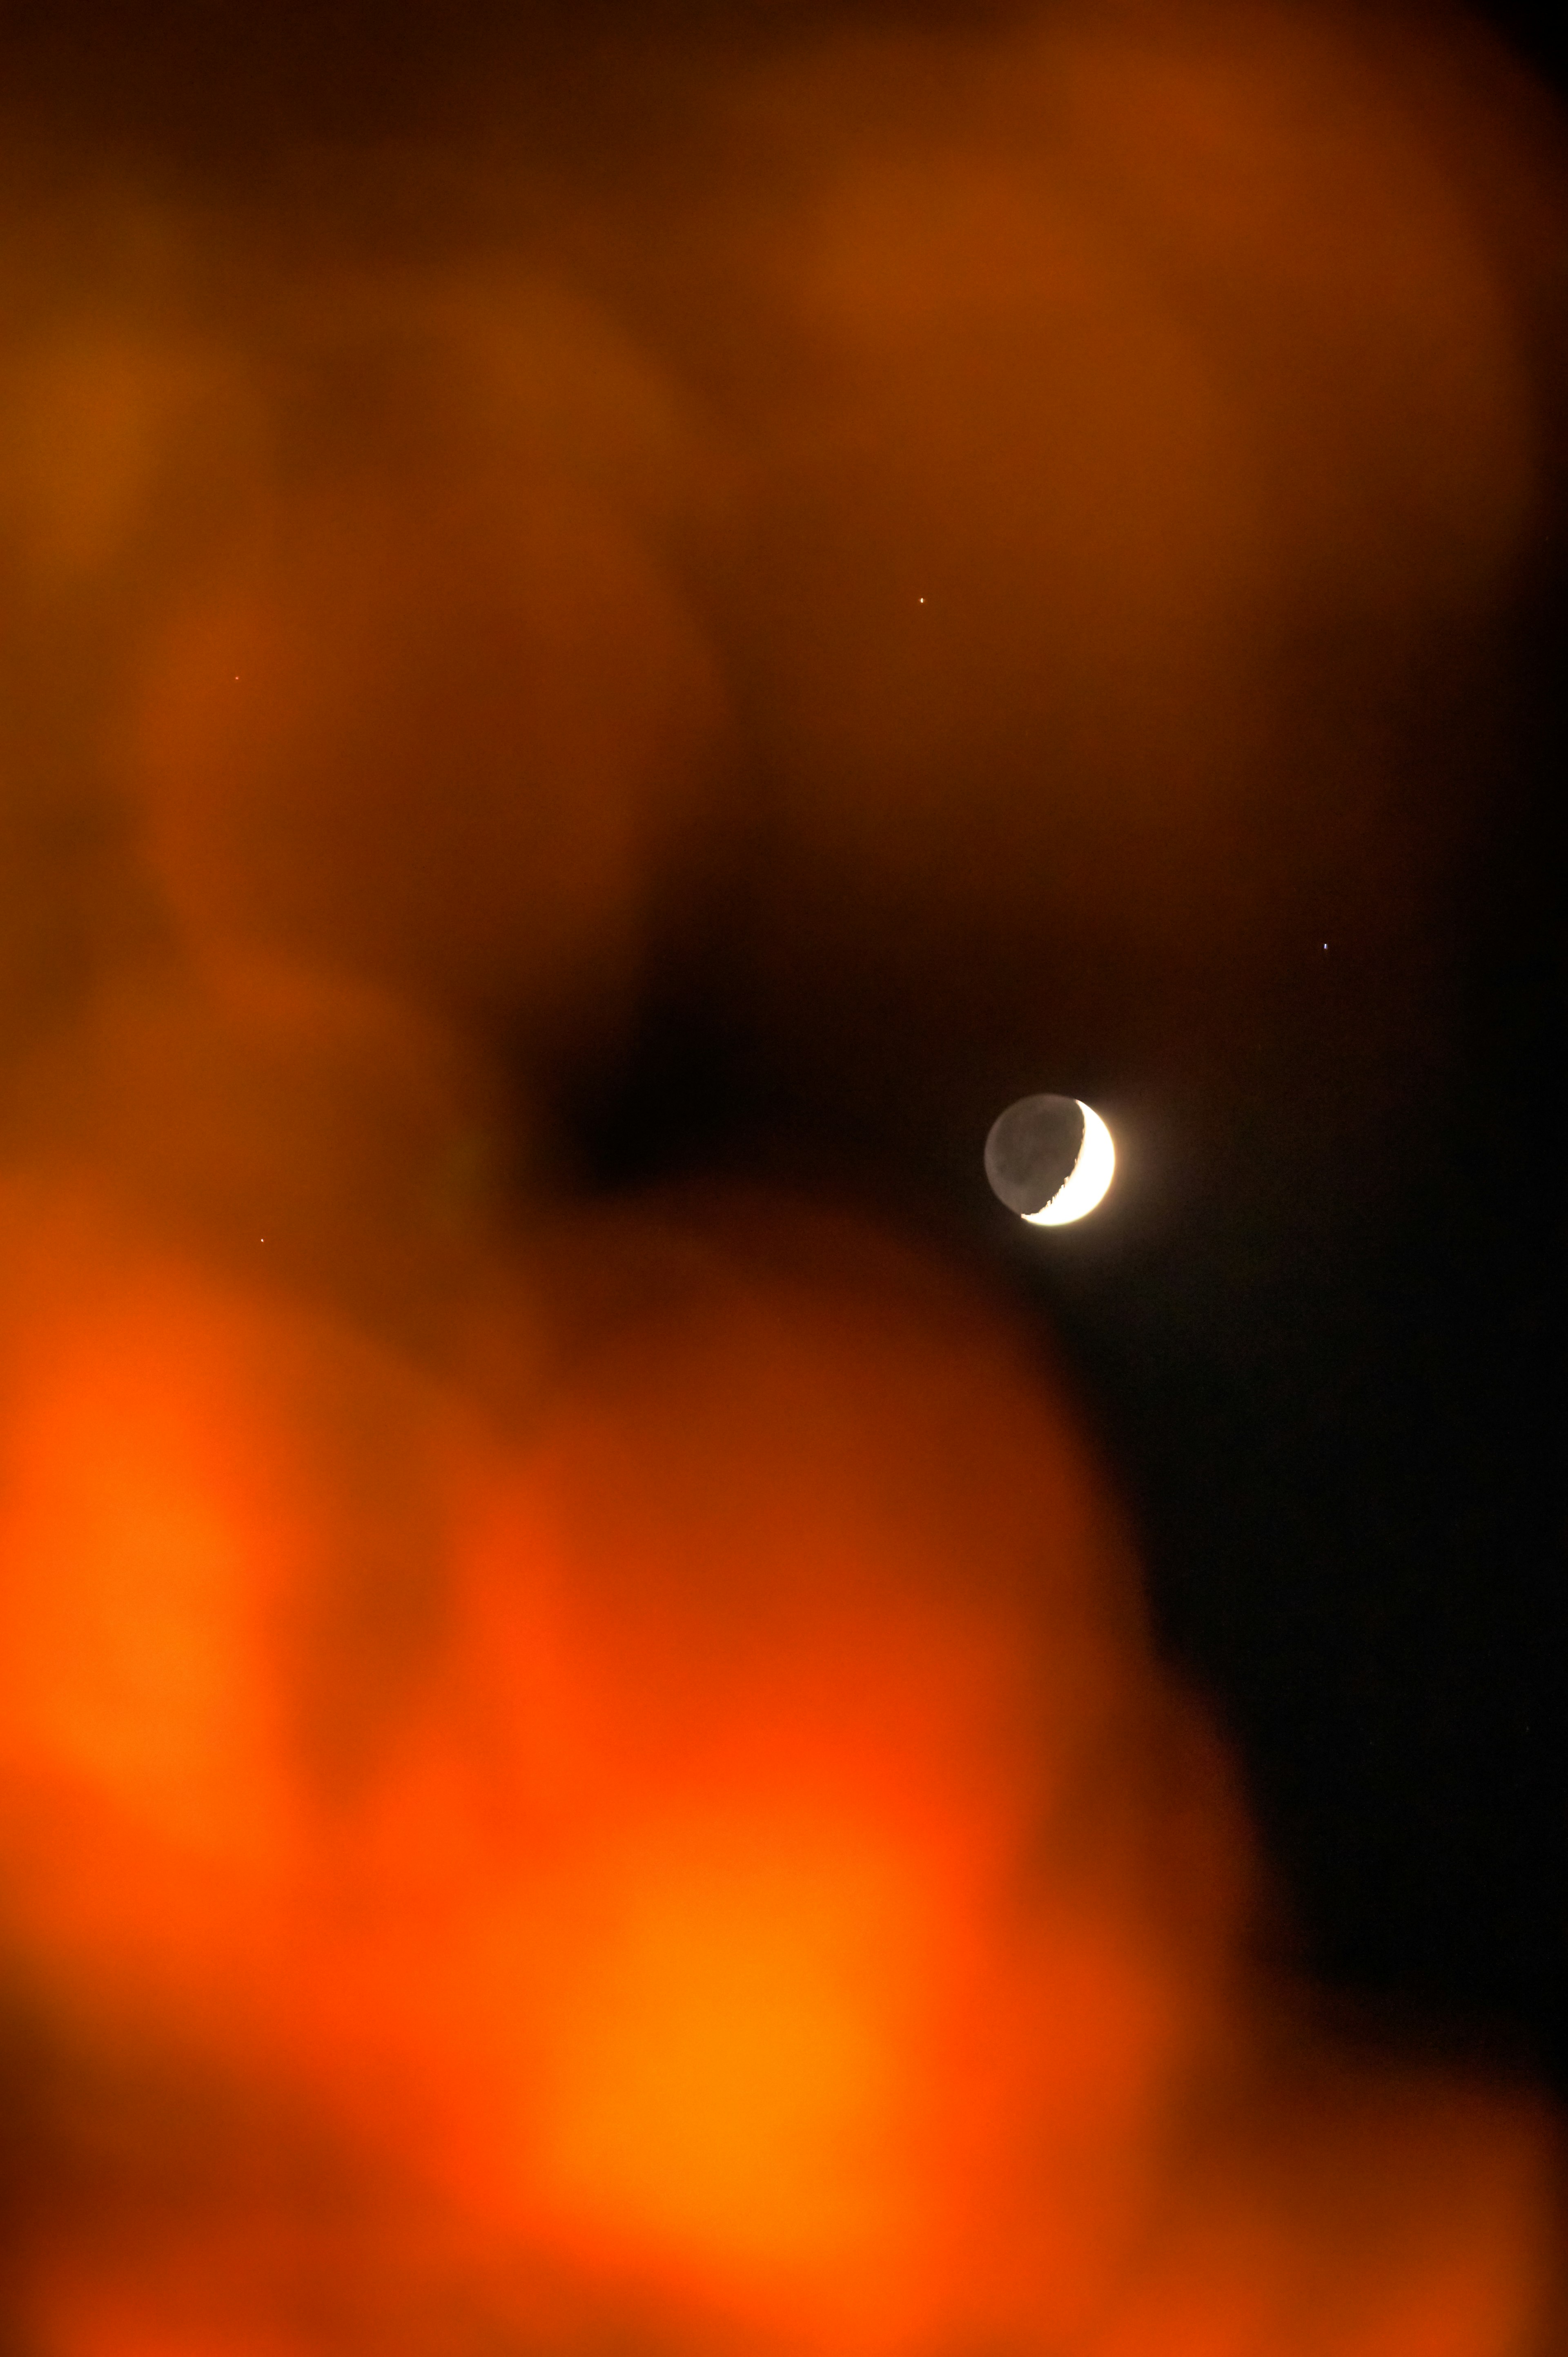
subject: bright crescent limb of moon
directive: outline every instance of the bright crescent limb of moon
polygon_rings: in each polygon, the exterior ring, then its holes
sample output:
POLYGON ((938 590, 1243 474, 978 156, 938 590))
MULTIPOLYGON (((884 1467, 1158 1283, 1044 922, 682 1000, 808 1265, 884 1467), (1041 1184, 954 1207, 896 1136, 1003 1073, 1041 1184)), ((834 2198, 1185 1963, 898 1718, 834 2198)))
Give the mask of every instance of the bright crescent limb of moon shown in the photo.
POLYGON ((1050 1200, 1037 1211, 1021 1215, 1031 1224, 1053 1225, 1069 1223, 1084 1216, 1101 1202, 1111 1183, 1115 1165, 1115 1153, 1111 1133, 1101 1116, 1081 1101, 1077 1101, 1083 1117, 1084 1135, 1074 1167, 1050 1200))

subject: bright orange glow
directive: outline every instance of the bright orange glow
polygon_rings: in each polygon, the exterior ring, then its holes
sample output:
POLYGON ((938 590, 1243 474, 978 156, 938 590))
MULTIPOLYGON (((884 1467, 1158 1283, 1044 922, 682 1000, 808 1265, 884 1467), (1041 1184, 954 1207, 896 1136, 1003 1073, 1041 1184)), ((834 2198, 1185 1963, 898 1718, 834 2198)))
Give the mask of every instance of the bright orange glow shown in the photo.
POLYGON ((1115 2317, 1116 2350, 1183 2352, 1224 2317, 1239 2353, 1307 2265, 1343 2281, 1348 2349, 1466 2357, 1535 2298, 1551 2149, 1530 2113, 1410 2087, 1303 2094, 1266 2061, 1233 1949, 1250 1873, 1222 1768, 1153 1672, 1119 1523, 1070 1421, 1002 1329, 955 1286, 848 1225, 768 1206, 551 1223, 546 1293, 574 1315, 575 1271, 653 1288, 541 1397, 480 1297, 440 1389, 337 1321, 206 1276, 78 1199, 74 1213, 17 1224, 27 1380, 8 1422, 4 1847, 13 1921, 86 2089, 137 2064, 136 2149, 162 2149, 195 2085, 213 2115, 189 2190, 146 2190, 162 2293, 106 2247, 57 2302, 44 2234, 37 2294, 72 2357, 220 2345, 271 2350, 295 2269, 325 2265, 356 2312, 412 2216, 408 2266, 439 2307, 473 2276, 500 2317, 544 2298, 590 2348, 604 2302, 694 2339, 891 2356, 937 2335, 1033 2333, 1063 2346, 1115 2317), (357 2189, 363 2230, 294 2217, 269 2174, 305 2168, 357 2189), (1402 2190, 1353 2265, 1327 2189, 1348 2170, 1402 2190), (556 2271, 513 2292, 493 2272, 507 2250, 556 2271))
POLYGON ((1533 2099, 1335 2050, 1255 1962, 1253 1847, 1224 1747, 1155 1658, 1127 1517, 1058 1381, 985 1291, 865 1220, 733 1184, 588 1203, 553 1106, 610 1071, 686 899, 721 903, 720 1017, 762 1078, 875 1125, 930 1045, 965 1070, 1007 1021, 1118 1070, 1262 1051, 1284 938, 1330 871, 1409 993, 1366 991, 1366 1074, 1394 1088, 1435 873, 1465 843, 1472 774, 1422 801, 1388 752, 1451 650, 1511 595, 1545 514, 1544 245, 1560 246, 1564 193, 1521 89, 1460 31, 1292 0, 1062 5, 986 33, 804 27, 775 48, 665 59, 679 104, 628 85, 650 145, 430 157, 326 156, 250 199, 149 168, 146 193, 44 174, 59 240, 0 239, 4 849, 21 879, 0 908, 0 2172, 11 2199, 0 2341, 40 2357, 1534 2357, 1558 2268, 1559 2128, 1533 2099))

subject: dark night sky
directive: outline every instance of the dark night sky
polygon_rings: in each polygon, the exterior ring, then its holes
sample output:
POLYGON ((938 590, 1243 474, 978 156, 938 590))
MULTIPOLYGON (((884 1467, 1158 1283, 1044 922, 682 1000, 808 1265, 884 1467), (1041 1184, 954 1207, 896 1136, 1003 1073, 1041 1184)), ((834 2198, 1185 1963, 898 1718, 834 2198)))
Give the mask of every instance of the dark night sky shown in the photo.
MULTIPOLYGON (((772 1123, 765 1161, 785 1130, 812 1171, 876 1200, 907 1193, 910 1214, 964 1245, 1044 1313, 1079 1375, 1139 1507, 1158 1620, 1173 1653, 1208 1692, 1245 1758, 1252 1796, 1310 1967, 1392 2037, 1523 2061, 1568 2093, 1568 1588, 1565 1580, 1561 1117, 1554 1083, 1564 1052, 1559 802, 1564 745, 1563 583, 1544 577, 1504 651, 1514 730, 1488 770, 1487 847, 1444 918, 1451 997, 1432 1069, 1355 1150, 1387 1155, 1388 1172, 1371 1204, 1327 1168, 1296 1168, 1300 1134, 1366 1011, 1354 933, 1302 934, 1288 1028, 1314 1048, 1295 1102, 1288 1054, 1262 1087, 1220 1085, 1199 1112, 1117 1072, 1013 1070, 966 1125, 889 1103, 861 1066, 858 1090, 802 1084, 792 1124, 772 1123), (986 1122, 1015 1092, 1066 1086, 1096 1096, 1104 1113, 1169 1172, 1176 1146, 1199 1167, 1218 1145, 1224 1179, 1188 1174, 1180 1213, 1167 1225, 1127 1216, 1042 1239, 992 1201, 979 1166, 986 1122)), ((751 1111, 729 1022, 676 989, 602 1114, 604 1166, 612 1175, 722 1152, 751 1111)), ((1491 16, 1537 68, 1563 81, 1562 29, 1521 9, 1491 16)))
MULTIPOLYGON (((1122 1188, 1158 1187, 1180 1168, 1181 1205, 1168 1219, 1141 1219, 1112 1198, 1095 1222, 1045 1236, 1014 1221, 987 1189, 980 1164, 986 1116, 923 1120, 864 1082, 859 1094, 804 1084, 787 1117, 724 1016, 677 993, 589 1119, 610 1180, 734 1157, 763 1170, 797 1158, 809 1177, 907 1216, 959 1247, 1040 1312, 1086 1391, 1137 1503, 1159 1624, 1173 1654, 1207 1691, 1245 1758, 1252 1799, 1288 1892, 1299 1955, 1381 2031, 1460 2052, 1521 2061, 1568 2091, 1568 1589, 1564 1578, 1561 1121, 1552 1079, 1564 1052, 1557 796, 1561 718, 1544 673, 1538 720, 1509 779, 1494 780, 1498 817, 1483 870, 1453 916, 1454 988, 1439 1066, 1364 1146, 1389 1165, 1371 1206, 1345 1172, 1337 1203, 1335 1165, 1295 1155, 1318 1091, 1331 1085, 1335 1039, 1359 1019, 1354 942, 1302 939, 1301 992, 1328 1046, 1326 1078, 1314 1076, 1293 1103, 1288 1056, 1262 1087, 1208 1091, 1200 1106, 1115 1070, 1062 1072, 1018 1066, 989 1103, 1036 1087, 1076 1087, 1100 1103, 1122 1144, 1122 1188), (755 1094, 772 1096, 762 1144, 738 1146, 756 1125, 755 1094)), ((918 1103, 962 1101, 962 1086, 897 1072, 918 1103)))
MULTIPOLYGON (((1562 1168, 1558 1102, 1564 1051, 1556 815, 1563 749, 1563 588, 1546 568, 1499 653, 1514 723, 1489 756, 1485 848, 1442 918, 1449 992, 1432 1068, 1391 1092, 1387 1130, 1320 1150, 1332 1109, 1317 1110, 1362 1015, 1355 921, 1305 925, 1283 967, 1287 1050, 1187 1091, 1106 1057, 1070 1072, 1027 1069, 1014 1040, 977 1069, 964 1044, 1014 968, 976 988, 972 1014, 924 1045, 885 1021, 868 985, 811 1005, 787 1040, 758 1043, 732 997, 733 945, 722 910, 680 911, 634 1042, 618 1060, 562 1083, 588 1168, 612 1185, 666 1169, 789 1155, 815 1181, 897 1204, 1050 1320, 1135 1499, 1165 1640, 1211 1695, 1245 1758, 1254 1804, 1294 1905, 1303 1953, 1332 1985, 1375 2001, 1397 2028, 1522 2054, 1568 2092, 1568 1613, 1563 1576, 1562 1168), (1010 1094, 1065 1088, 1099 1103, 1127 1149, 1126 1211, 1053 1238, 1020 1229, 988 1194, 980 1162, 986 1125, 1010 1094), (1376 1188, 1336 1188, 1337 1153, 1384 1154, 1376 1188), (1178 1209, 1161 1218, 1146 1211, 1151 1169, 1183 1171, 1178 1209)), ((220 154, 232 109, 330 135, 417 123, 431 85, 429 26, 354 7, 59 7, 7 11, 17 91, 113 131, 128 118, 125 16, 133 21, 138 136, 220 154)), ((1563 87, 1564 37, 1521 7, 1491 16, 1563 87)))
MULTIPOLYGON (((979 1157, 989 1113, 1028 1088, 1092 1087, 1100 1073, 1015 1070, 978 1120, 933 1128, 885 1099, 804 1087, 794 1135, 815 1129, 816 1166, 874 1198, 905 1188, 918 1217, 963 1243, 1043 1311, 1065 1344, 1139 1504, 1160 1625, 1174 1653, 1205 1685, 1245 1756, 1254 1801, 1313 1969, 1397 2036, 1520 2058, 1568 2092, 1568 1590, 1563 1575, 1564 1372, 1560 1072, 1564 1050, 1559 803, 1564 741, 1563 583, 1546 576, 1509 640, 1513 740, 1488 773, 1487 849, 1444 918, 1452 997, 1434 1071, 1390 1114, 1389 1177, 1369 1208, 1353 1186, 1337 1211, 1333 1166, 1292 1178, 1296 1134, 1364 1013, 1354 936, 1301 937, 1294 1037, 1317 1035, 1313 1073, 1294 1104, 1288 1067, 1194 1114, 1185 1149, 1201 1164, 1222 1120, 1225 1181, 1190 1183, 1172 1226, 1115 1220, 1044 1239, 1015 1223, 985 1190, 979 1157)), ((612 1172, 713 1153, 743 1088, 727 1025, 676 992, 607 1113, 603 1152, 612 1172)), ((1117 1103, 1118 1072, 1106 1071, 1101 1109, 1167 1156, 1185 1114, 1153 1090, 1117 1103)), ((1491 20, 1563 88, 1562 26, 1525 10, 1494 9, 1491 20)))

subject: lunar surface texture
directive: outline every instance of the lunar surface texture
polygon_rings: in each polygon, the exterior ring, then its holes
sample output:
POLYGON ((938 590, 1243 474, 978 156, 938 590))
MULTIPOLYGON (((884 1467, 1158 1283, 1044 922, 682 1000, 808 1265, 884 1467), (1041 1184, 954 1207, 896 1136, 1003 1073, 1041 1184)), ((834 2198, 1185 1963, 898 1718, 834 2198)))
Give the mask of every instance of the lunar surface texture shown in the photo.
POLYGON ((1001 1201, 1032 1224, 1055 1225, 1071 1222, 1096 1208, 1108 1189, 1114 1169, 1114 1146, 1105 1123, 1090 1107, 1070 1097, 1044 1093, 1015 1101, 993 1124, 986 1140, 984 1161, 989 1183, 1001 1201))

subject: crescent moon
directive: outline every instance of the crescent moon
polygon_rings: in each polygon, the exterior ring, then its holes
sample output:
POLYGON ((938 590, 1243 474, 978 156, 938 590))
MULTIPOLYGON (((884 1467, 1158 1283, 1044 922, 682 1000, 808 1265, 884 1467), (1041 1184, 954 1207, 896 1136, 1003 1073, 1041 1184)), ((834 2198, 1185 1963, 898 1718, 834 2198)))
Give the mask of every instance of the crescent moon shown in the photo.
POLYGON ((1074 1222, 1095 1209, 1108 1190, 1115 1168, 1115 1151, 1111 1133, 1101 1116, 1081 1101, 1076 1101, 1083 1116, 1084 1133, 1078 1157, 1070 1172, 1049 1201, 1037 1211, 1022 1215, 1030 1224, 1053 1225, 1074 1222))

